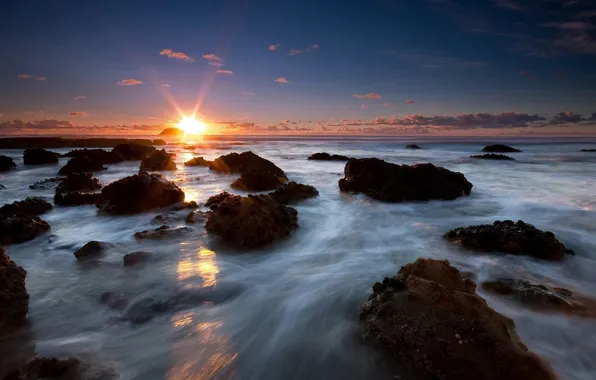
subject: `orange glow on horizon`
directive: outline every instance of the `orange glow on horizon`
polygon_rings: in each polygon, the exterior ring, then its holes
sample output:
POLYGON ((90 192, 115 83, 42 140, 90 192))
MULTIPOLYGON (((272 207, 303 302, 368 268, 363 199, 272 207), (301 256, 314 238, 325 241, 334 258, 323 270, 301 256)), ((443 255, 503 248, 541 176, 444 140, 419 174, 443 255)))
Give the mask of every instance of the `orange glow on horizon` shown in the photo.
POLYGON ((185 116, 178 122, 177 127, 182 130, 183 130, 186 135, 201 135, 205 132, 206 128, 205 124, 202 120, 198 120, 193 117, 195 116, 191 116, 187 117, 185 116))

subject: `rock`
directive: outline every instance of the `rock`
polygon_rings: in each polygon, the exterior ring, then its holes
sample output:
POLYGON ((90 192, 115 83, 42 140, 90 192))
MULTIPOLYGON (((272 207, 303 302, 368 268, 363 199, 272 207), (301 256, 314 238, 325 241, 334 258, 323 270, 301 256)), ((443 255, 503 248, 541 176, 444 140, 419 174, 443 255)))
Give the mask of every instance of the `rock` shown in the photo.
POLYGON ((39 235, 50 230, 50 225, 38 217, 22 216, 7 216, 0 213, 0 245, 16 243, 28 241, 33 239, 39 235))
POLYGON ((107 306, 111 309, 121 310, 125 309, 128 305, 128 300, 124 294, 109 291, 101 294, 100 299, 100 303, 101 303, 107 306))
POLYGON ((331 154, 324 152, 318 152, 320 153, 315 153, 309 156, 308 160, 332 161, 348 161, 350 158, 346 156, 333 154, 332 156, 331 154))
POLYGON ((50 178, 38 181, 37 181, 32 185, 29 186, 30 189, 37 190, 41 190, 50 189, 56 187, 63 179, 60 177, 53 177, 55 178, 50 178))
POLYGON ((16 168, 16 164, 14 162, 12 158, 2 155, 0 155, 0 172, 7 171, 16 168))
POLYGON ((0 149, 14 149, 37 148, 87 148, 114 147, 120 144, 157 145, 167 145, 165 141, 161 140, 138 139, 116 138, 85 138, 72 139, 52 137, 9 137, 7 138, 0 138, 0 149))
POLYGON ((26 320, 28 309, 29 295, 25 287, 26 271, 21 267, 16 265, 6 253, 4 248, 0 246, 0 336, 13 330, 12 326, 20 325, 26 320))
POLYGON ((190 227, 181 226, 172 228, 166 225, 163 225, 153 230, 145 230, 140 232, 136 232, 134 235, 135 238, 140 240, 147 239, 161 239, 172 238, 180 236, 185 234, 191 231, 190 227))
POLYGON ((113 148, 111 152, 117 154, 121 157, 126 161, 142 160, 150 154, 156 150, 156 148, 152 146, 125 143, 117 145, 113 148))
POLYGON ((176 165, 171 156, 163 148, 162 150, 153 152, 143 159, 140 166, 140 170, 153 171, 164 171, 177 170, 176 165))
POLYGON ((37 216, 42 214, 52 209, 53 207, 50 203, 38 197, 29 197, 24 200, 20 201, 16 201, 11 204, 6 204, 0 208, 0 213, 7 216, 11 215, 18 216, 37 216))
POLYGON ((405 149, 413 149, 417 150, 418 149, 422 149, 422 148, 415 144, 409 144, 405 146, 405 149))
POLYGON ((173 183, 169 181, 159 174, 149 174, 145 172, 141 173, 118 180, 103 188, 100 201, 95 205, 100 209, 112 214, 131 214, 149 211, 181 202, 183 202, 185 196, 183 191, 173 183))
POLYGON ((69 160, 67 164, 60 169, 58 173, 60 175, 66 175, 74 173, 81 173, 94 172, 108 169, 100 163, 93 161, 87 157, 74 157, 69 160))
POLYGON ((375 158, 366 158, 362 159, 350 159, 344 169, 344 178, 339 180, 339 187, 342 192, 361 192, 371 197, 383 201, 392 202, 440 200, 452 200, 465 195, 469 195, 473 186, 463 174, 430 164, 404 165, 398 165, 375 158))
POLYGON ((23 156, 24 164, 27 165, 57 164, 59 162, 59 158, 60 154, 54 152, 48 151, 42 148, 33 148, 29 149, 25 149, 23 156))
POLYGON ((581 152, 596 152, 596 149, 582 149, 581 152))
POLYGON ((478 159, 499 160, 516 160, 513 158, 505 155, 499 154, 485 154, 481 155, 472 155, 469 157, 473 158, 478 159))
POLYGON ((365 340, 380 346, 389 352, 400 364, 410 366, 426 378, 450 380, 556 380, 549 366, 528 350, 516 334, 514 322, 490 308, 485 301, 475 293, 474 281, 464 279, 459 272, 446 261, 419 259, 401 268, 396 276, 373 285, 373 295, 361 306, 360 313, 361 326, 365 340))
POLYGON ((151 258, 152 254, 148 252, 136 251, 138 252, 127 253, 129 254, 124 255, 123 260, 123 266, 133 266, 141 263, 146 261, 151 258))
POLYGON ((90 241, 82 247, 73 253, 77 260, 94 260, 104 255, 107 250, 113 246, 109 243, 97 241, 90 241))
POLYGON ((211 213, 197 210, 191 212, 186 216, 185 221, 188 224, 193 224, 204 221, 209 215, 211 213))
POLYGON ((88 205, 95 204, 101 200, 101 193, 83 193, 76 191, 63 194, 56 192, 54 199, 54 204, 64 206, 71 206, 88 205))
POLYGON ((479 225, 462 228, 458 228, 445 233, 444 237, 449 240, 457 243, 468 249, 486 252, 501 252, 519 255, 527 255, 546 260, 562 260, 568 254, 573 254, 573 252, 565 247, 562 243, 557 240, 552 232, 548 231, 544 232, 535 228, 533 225, 524 223, 523 221, 514 222, 509 220, 504 221, 497 221, 490 225, 479 225))
POLYGON ((507 153, 510 153, 521 152, 521 150, 505 145, 501 144, 497 144, 495 145, 491 145, 485 146, 482 150, 482 152, 507 153))
POLYGON ((209 167, 212 163, 212 161, 205 160, 203 157, 195 157, 185 162, 184 163, 185 166, 202 166, 209 167))
POLYGON ((206 207, 210 207, 212 210, 216 209, 218 204, 222 202, 227 198, 233 195, 225 191, 221 193, 214 196, 209 197, 205 204, 206 207))
POLYGON ((5 185, 1 184, 0 185, 0 190, 3 190, 7 188, 5 185))
POLYGON ((297 228, 297 211, 293 208, 279 204, 268 195, 249 195, 247 197, 230 195, 217 205, 214 212, 210 214, 205 225, 207 231, 220 236, 225 240, 241 247, 254 248, 266 245, 276 240, 289 236, 292 230, 297 228))
POLYGON ((284 183, 287 179, 284 171, 275 165, 274 163, 259 156, 250 151, 239 154, 237 153, 231 153, 226 155, 222 155, 211 163, 210 169, 220 172, 228 174, 250 172, 268 172, 280 178, 284 183))
POLYGON ((113 164, 125 161, 118 153, 112 151, 108 151, 101 149, 76 149, 78 150, 73 150, 63 155, 65 157, 88 157, 91 161, 96 162, 102 164, 113 164))
POLYGON ((284 204, 296 203, 297 202, 309 198, 317 196, 319 194, 315 187, 309 185, 299 184, 293 181, 291 181, 275 191, 268 194, 270 196, 279 203, 284 204))
POLYGON ((170 127, 169 128, 165 128, 159 135, 161 136, 176 137, 183 137, 185 134, 184 130, 178 128, 170 127))
POLYGON ((93 191, 102 188, 102 185, 97 178, 92 177, 92 173, 70 173, 58 186, 55 193, 67 193, 75 191, 93 191))
POLYGON ((179 211, 187 209, 195 209, 199 207, 199 206, 196 201, 192 200, 191 201, 185 202, 175 205, 171 208, 174 211, 179 211))
POLYGON ((277 176, 270 172, 258 172, 246 171, 241 174, 240 178, 236 179, 231 185, 232 188, 247 191, 263 191, 276 189, 284 184, 286 180, 277 176))
POLYGON ((35 357, 18 369, 10 372, 2 380, 35 380, 58 379, 80 379, 80 374, 78 374, 81 363, 77 358, 71 357, 64 359, 45 357, 35 357))

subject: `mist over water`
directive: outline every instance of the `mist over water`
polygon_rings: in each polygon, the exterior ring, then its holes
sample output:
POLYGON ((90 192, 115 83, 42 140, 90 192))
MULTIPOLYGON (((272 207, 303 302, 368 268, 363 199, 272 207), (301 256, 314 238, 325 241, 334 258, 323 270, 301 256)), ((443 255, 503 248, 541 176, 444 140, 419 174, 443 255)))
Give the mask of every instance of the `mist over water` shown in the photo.
MULTIPOLYGON (((523 142, 515 145, 524 152, 511 154, 517 161, 472 160, 468 156, 479 152, 485 144, 478 142, 419 143, 423 150, 403 150, 405 142, 388 140, 293 140, 263 141, 245 138, 244 145, 231 145, 229 141, 217 141, 217 149, 200 148, 193 152, 174 145, 167 148, 176 153, 177 172, 162 172, 184 190, 188 199, 201 203, 221 191, 243 194, 229 187, 236 176, 218 174, 203 167, 184 167, 183 162, 197 155, 212 159, 230 152, 252 151, 282 167, 290 180, 315 186, 321 195, 296 205, 300 227, 288 238, 264 249, 241 252, 208 235, 201 223, 191 226, 191 233, 163 241, 135 241, 134 232, 159 227, 150 220, 162 211, 125 217, 100 214, 94 206, 56 207, 42 217, 53 229, 32 241, 7 247, 8 255, 27 270, 27 288, 31 296, 29 317, 38 353, 46 355, 76 355, 117 372, 121 379, 392 379, 399 370, 390 366, 384 355, 361 341, 358 323, 358 305, 370 296, 372 284, 396 273, 401 266, 421 257, 447 259, 462 271, 474 272, 478 281, 501 274, 537 277, 594 297, 596 291, 596 154, 578 152, 592 144, 523 142), (463 173, 474 186, 471 196, 443 202, 387 204, 359 195, 340 193, 336 182, 343 176, 344 162, 306 161, 309 154, 322 151, 355 157, 376 157, 399 164, 430 163, 463 173), (576 254, 557 264, 519 256, 470 253, 446 242, 441 235, 449 229, 507 219, 521 220, 551 232, 576 254), (131 324, 120 317, 142 312, 144 302, 165 300, 183 297, 173 310, 152 314, 154 319, 142 324, 131 324), (94 264, 77 262, 72 253, 92 239, 116 244, 109 254, 94 264), (123 293, 130 301, 127 310, 114 310, 99 302, 102 292, 123 293), (154 259, 137 267, 122 267, 122 255, 136 251, 152 252, 154 259)), ((596 371, 596 321, 574 317, 536 313, 478 289, 492 308, 515 320, 518 333, 529 348, 550 362, 562 380, 592 380, 596 371)), ((18 170, 0 174, 0 204, 38 195, 51 202, 55 190, 30 190, 29 184, 54 176, 68 158, 60 158, 60 165, 23 167, 21 150, 1 150, 0 154, 14 157, 18 170)), ((137 172, 139 161, 108 165, 108 170, 94 174, 104 185, 137 172)), ((184 225, 184 211, 177 222, 169 225, 184 225)), ((54 149, 62 154, 71 149, 54 149)))

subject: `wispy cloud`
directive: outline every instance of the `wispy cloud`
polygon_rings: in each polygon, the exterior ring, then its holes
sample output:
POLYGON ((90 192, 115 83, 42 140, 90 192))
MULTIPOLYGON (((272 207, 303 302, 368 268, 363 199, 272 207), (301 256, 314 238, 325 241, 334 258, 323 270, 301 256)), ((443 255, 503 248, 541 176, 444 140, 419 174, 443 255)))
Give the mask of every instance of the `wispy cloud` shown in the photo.
POLYGON ((219 69, 215 72, 218 74, 232 75, 234 74, 232 70, 229 70, 219 69))
POLYGON ((393 105, 392 103, 387 102, 380 104, 384 107, 392 107, 393 105))
POLYGON ((581 31, 595 29, 594 25, 581 21, 569 21, 567 22, 552 22, 543 24, 542 26, 547 27, 551 27, 560 29, 564 30, 577 31, 581 31))
POLYGON ((132 86, 139 85, 143 84, 143 82, 139 80, 132 78, 128 78, 130 79, 124 79, 116 83, 116 85, 121 86, 132 86))
POLYGON ((171 49, 162 49, 164 50, 160 51, 160 55, 163 55, 173 59, 186 61, 189 62, 193 62, 196 60, 195 59, 182 52, 175 52, 171 49))
POLYGON ((78 95, 73 98, 75 100, 79 100, 86 99, 87 97, 83 95, 78 95))
POLYGON ((243 92, 240 94, 247 96, 255 96, 256 94, 252 92, 243 92))
POLYGON ((276 79, 273 81, 276 83, 282 84, 286 84, 290 82, 284 77, 280 77, 276 79))
POLYGON ((319 45, 317 44, 312 44, 307 47, 308 48, 302 49, 291 49, 289 55, 292 56, 308 52, 313 52, 319 50, 319 45))
POLYGON ((521 11, 525 10, 525 8, 516 2, 511 0, 495 0, 493 1, 497 7, 508 9, 510 10, 521 11))
POLYGON ((404 102, 407 104, 413 104, 416 102, 413 100, 409 100, 409 99, 404 102))
POLYGON ((280 46, 280 44, 271 44, 268 48, 269 51, 276 51, 280 46))
POLYGON ((160 87, 169 87, 167 88, 171 87, 169 84, 165 83, 163 84, 161 84, 160 87))
POLYGON ((208 61, 210 66, 211 65, 214 66, 219 67, 223 66, 223 63, 221 57, 220 57, 215 54, 211 53, 207 54, 203 54, 203 56, 202 57, 208 61))
POLYGON ((47 81, 47 78, 42 76, 37 76, 34 78, 38 81, 47 81))
POLYGON ((289 55, 294 56, 292 55, 297 55, 302 53, 302 50, 296 49, 291 49, 289 55))
POLYGON ((354 94, 353 97, 359 99, 381 99, 382 97, 380 94, 376 93, 370 93, 366 94, 354 94))
POLYGON ((77 111, 73 112, 70 112, 70 116, 77 116, 84 117, 88 116, 88 113, 83 111, 77 111))
POLYGON ((32 75, 30 74, 19 74, 16 76, 20 79, 28 79, 32 78, 32 75))

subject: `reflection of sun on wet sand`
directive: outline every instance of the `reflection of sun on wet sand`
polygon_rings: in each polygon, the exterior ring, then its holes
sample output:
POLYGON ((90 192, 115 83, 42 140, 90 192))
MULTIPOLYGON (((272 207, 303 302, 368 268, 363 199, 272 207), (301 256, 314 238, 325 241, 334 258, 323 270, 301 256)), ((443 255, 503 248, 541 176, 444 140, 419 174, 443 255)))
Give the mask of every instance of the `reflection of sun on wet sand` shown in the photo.
POLYGON ((203 281, 203 287, 212 287, 216 285, 216 277, 219 272, 219 270, 216 259, 216 252, 206 248, 201 248, 196 256, 179 261, 177 266, 178 280, 182 281, 192 277, 199 276, 203 281))

